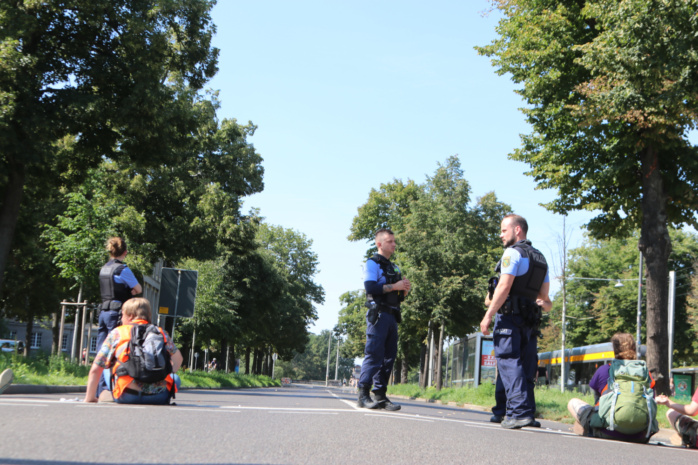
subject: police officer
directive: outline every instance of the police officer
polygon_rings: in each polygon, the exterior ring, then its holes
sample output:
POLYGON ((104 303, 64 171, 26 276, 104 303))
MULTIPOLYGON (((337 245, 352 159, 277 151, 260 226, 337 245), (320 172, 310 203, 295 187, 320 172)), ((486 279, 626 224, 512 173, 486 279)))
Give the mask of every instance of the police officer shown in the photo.
POLYGON ((498 370, 507 398, 506 416, 501 423, 504 428, 519 428, 527 426, 541 426, 534 417, 536 407, 533 391, 537 367, 537 333, 540 320, 541 310, 549 311, 552 306, 549 296, 549 276, 547 263, 544 257, 526 238, 528 227, 526 220, 521 215, 506 215, 501 223, 500 237, 506 249, 501 260, 501 275, 487 311, 480 324, 483 335, 490 335, 489 329, 493 318, 497 313, 494 329, 495 356, 497 361, 498 370))
POLYGON ((371 409, 380 408, 393 411, 399 410, 402 406, 392 403, 386 396, 387 386, 397 353, 398 329, 397 324, 401 321, 400 303, 411 288, 410 281, 402 278, 399 268, 389 261, 396 248, 396 244, 393 232, 385 228, 381 228, 376 233, 375 240, 378 253, 366 262, 364 273, 364 284, 367 296, 367 322, 365 356, 360 373, 358 406, 371 409), (375 402, 370 395, 372 385, 375 402))
MULTIPOLYGON (((106 243, 106 248, 110 255, 110 260, 101 268, 99 277, 102 302, 100 309, 97 342, 97 349, 101 347, 109 333, 120 324, 122 304, 133 296, 142 293, 142 288, 130 269, 123 262, 128 252, 125 241, 120 237, 110 237, 106 243)), ((96 395, 98 396, 107 386, 104 380, 100 379, 96 395)))

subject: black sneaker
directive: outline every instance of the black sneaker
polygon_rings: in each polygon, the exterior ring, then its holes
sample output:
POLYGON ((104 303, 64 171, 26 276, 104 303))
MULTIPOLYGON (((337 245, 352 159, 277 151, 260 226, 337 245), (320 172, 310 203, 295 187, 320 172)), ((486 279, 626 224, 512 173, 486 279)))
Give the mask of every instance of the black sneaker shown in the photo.
POLYGON ((493 423, 502 423, 503 419, 504 421, 504 416, 495 414, 491 416, 489 421, 493 423))

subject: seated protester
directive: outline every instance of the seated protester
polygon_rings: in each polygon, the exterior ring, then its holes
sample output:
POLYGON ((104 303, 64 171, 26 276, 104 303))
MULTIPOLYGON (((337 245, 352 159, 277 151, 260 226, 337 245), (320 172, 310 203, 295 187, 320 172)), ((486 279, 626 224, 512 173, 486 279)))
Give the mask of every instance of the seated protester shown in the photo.
POLYGON ((122 305, 122 320, 123 324, 110 332, 95 358, 89 373, 85 402, 97 402, 96 391, 96 386, 103 374, 110 381, 114 378, 114 387, 108 382, 115 402, 133 404, 168 404, 180 382, 179 377, 174 374, 181 366, 183 359, 180 351, 175 347, 170 338, 164 330, 153 326, 164 339, 164 348, 169 355, 171 366, 171 374, 162 374, 160 380, 152 382, 140 381, 125 373, 124 369, 128 366, 129 356, 128 347, 134 332, 134 326, 150 325, 151 317, 151 308, 149 302, 143 298, 131 298, 122 305), (112 370, 104 371, 106 367, 112 370))
POLYGON ((656 403, 653 397, 653 382, 644 361, 636 361, 636 345, 632 335, 625 333, 617 333, 611 339, 615 358, 610 365, 605 364, 598 368, 589 385, 600 394, 599 400, 594 407, 577 398, 570 399, 567 408, 576 420, 574 431, 585 436, 619 440, 628 442, 647 443, 652 434, 658 432, 658 425, 656 419, 656 403))
POLYGON ((657 396, 656 400, 657 404, 666 405, 669 409, 666 415, 669 422, 672 426, 680 435, 684 446, 695 449, 698 448, 698 440, 697 436, 698 428, 698 421, 689 417, 698 415, 698 390, 697 388, 691 399, 691 403, 687 405, 679 404, 670 401, 668 397, 664 395, 657 396))
POLYGON ((602 394, 606 389, 609 375, 610 363, 605 363, 597 368, 589 383, 589 387, 593 390, 594 398, 595 405, 598 405, 600 398, 602 394))

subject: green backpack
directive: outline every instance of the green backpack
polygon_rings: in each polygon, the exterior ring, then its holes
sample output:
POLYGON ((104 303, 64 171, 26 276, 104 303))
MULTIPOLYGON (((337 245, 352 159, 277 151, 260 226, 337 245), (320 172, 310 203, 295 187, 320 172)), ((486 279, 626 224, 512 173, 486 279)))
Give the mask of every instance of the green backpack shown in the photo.
POLYGON ((653 391, 650 387, 651 381, 647 367, 644 361, 638 360, 617 360, 612 360, 609 371, 608 390, 600 397, 598 415, 592 415, 591 427, 602 428, 626 434, 636 434, 646 430, 646 438, 659 431, 656 418, 657 410, 657 405, 654 399, 653 391))

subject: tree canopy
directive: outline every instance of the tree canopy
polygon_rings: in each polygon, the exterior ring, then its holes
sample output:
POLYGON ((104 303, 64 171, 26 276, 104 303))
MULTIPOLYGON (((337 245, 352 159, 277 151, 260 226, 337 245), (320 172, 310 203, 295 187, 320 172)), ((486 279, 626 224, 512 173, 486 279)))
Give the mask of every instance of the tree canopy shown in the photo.
POLYGON ((149 167, 171 160, 172 148, 183 144, 198 125, 189 106, 190 94, 182 89, 199 90, 216 71, 218 51, 210 45, 215 28, 209 19, 213 0, 189 0, 133 2, 122 0, 82 0, 60 1, 51 0, 42 2, 3 2, 0 6, 0 210, 0 290, 22 203, 23 188, 27 184, 39 183, 46 174, 45 165, 51 165, 64 137, 73 136, 73 145, 58 170, 74 179, 106 158, 133 161, 149 167))
MULTIPOLYGON (((487 281, 501 252, 501 245, 498 239, 498 227, 502 216, 510 211, 510 207, 497 201, 492 192, 472 202, 469 182, 465 180, 458 156, 451 156, 422 184, 397 180, 370 191, 368 202, 362 205, 352 223, 350 239, 370 241, 367 256, 374 252, 374 231, 381 227, 390 227, 395 233, 398 246, 392 260, 398 263, 403 273, 413 284, 412 292, 402 305, 403 320, 400 324, 399 353, 403 363, 401 378, 406 381, 409 366, 419 360, 421 349, 429 334, 429 328, 437 332, 443 325, 446 336, 463 336, 473 331, 482 317, 484 296, 487 288, 487 281)), ((340 312, 340 325, 349 338, 348 345, 354 354, 365 338, 365 320, 356 316, 365 314, 365 308, 358 303, 363 297, 363 292, 342 295, 343 308, 340 312)))
POLYGON ((532 128, 532 133, 522 136, 522 147, 514 150, 511 158, 529 163, 539 187, 557 189, 558 197, 546 207, 559 213, 582 208, 599 213, 587 226, 594 237, 626 236, 640 227, 639 248, 647 261, 648 323, 648 362, 666 376, 658 385, 659 392, 667 391, 667 261, 672 248, 667 226, 696 225, 698 166, 697 148, 689 140, 689 131, 696 128, 698 57, 695 53, 698 29, 695 13, 698 3, 693 0, 625 0, 614 2, 602 1, 501 0, 493 3, 504 14, 497 28, 499 36, 491 45, 477 48, 479 52, 492 58, 498 74, 509 74, 514 82, 523 85, 517 91, 527 104, 522 110, 532 128))

